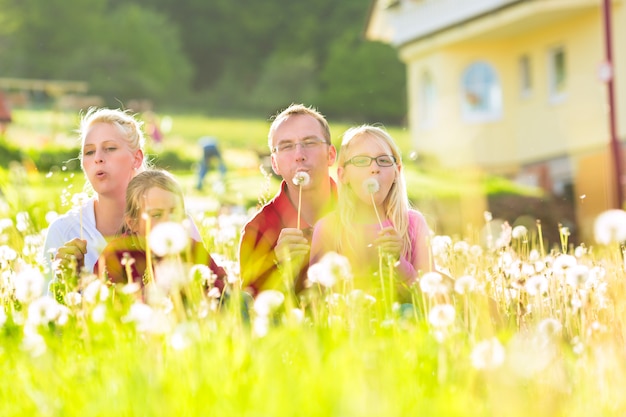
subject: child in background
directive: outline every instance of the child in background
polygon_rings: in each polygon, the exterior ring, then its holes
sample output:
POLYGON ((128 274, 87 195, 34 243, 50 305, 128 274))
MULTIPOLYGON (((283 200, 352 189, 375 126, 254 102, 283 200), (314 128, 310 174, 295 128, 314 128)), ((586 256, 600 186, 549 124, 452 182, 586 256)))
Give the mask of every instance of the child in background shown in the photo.
POLYGON ((315 225, 311 246, 311 265, 320 260, 325 252, 336 252, 347 257, 350 262, 354 278, 354 286, 358 288, 370 288, 378 283, 375 275, 379 270, 380 255, 385 261, 389 255, 394 263, 396 277, 409 286, 419 274, 433 270, 429 242, 430 230, 422 214, 411 208, 403 175, 400 151, 392 138, 383 128, 367 125, 350 128, 345 132, 339 153, 337 174, 339 182, 337 209, 322 219, 315 225))
MULTIPOLYGON (((125 221, 119 237, 109 242, 102 253, 94 268, 94 272, 98 275, 104 273, 112 283, 121 283, 136 282, 143 285, 147 266, 146 247, 147 249, 146 235, 149 230, 153 230, 158 224, 166 222, 175 222, 182 223, 185 218, 184 197, 180 186, 172 175, 164 171, 154 169, 145 171, 135 176, 128 185, 126 196, 125 221)), ((202 243, 188 237, 184 236, 189 242, 183 242, 183 246, 190 245, 190 249, 180 252, 184 257, 187 253, 191 255, 190 264, 196 264, 207 265, 215 276, 216 280, 213 285, 222 291, 226 274, 222 267, 217 265, 202 243)), ((177 237, 173 234, 165 238, 171 240, 171 246, 179 245, 173 241, 177 237)), ((152 259, 155 264, 159 262, 160 258, 153 255, 152 259)))

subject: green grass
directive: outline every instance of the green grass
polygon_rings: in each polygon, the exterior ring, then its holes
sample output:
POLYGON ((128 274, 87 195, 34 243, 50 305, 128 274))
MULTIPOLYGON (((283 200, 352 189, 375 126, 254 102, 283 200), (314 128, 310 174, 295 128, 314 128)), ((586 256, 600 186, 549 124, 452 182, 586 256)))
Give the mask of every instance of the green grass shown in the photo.
MULTIPOLYGON (((623 389, 626 379, 623 340, 626 312, 626 279, 620 245, 594 246, 593 242, 570 249, 543 251, 535 234, 512 234, 513 238, 497 246, 507 230, 485 226, 494 233, 493 240, 474 240, 472 236, 435 236, 432 251, 437 264, 457 281, 471 277, 477 285, 463 293, 447 285, 432 292, 416 284, 408 289, 413 305, 389 305, 377 290, 368 296, 352 290, 348 277, 337 277, 340 283, 298 301, 289 297, 267 316, 252 308, 243 310, 236 266, 237 246, 245 216, 239 208, 256 203, 264 194, 272 195, 279 181, 261 176, 255 154, 241 139, 242 131, 260 139, 268 126, 258 121, 230 121, 222 132, 228 166, 226 193, 211 189, 212 177, 203 193, 196 192, 194 171, 175 172, 184 187, 196 222, 212 254, 231 272, 229 301, 221 304, 198 290, 200 283, 192 280, 181 289, 188 303, 178 304, 180 292, 167 293, 158 301, 146 299, 149 320, 131 317, 131 308, 143 305, 119 288, 95 294, 87 284, 99 285, 92 275, 83 274, 80 288, 73 285, 59 293, 58 305, 34 290, 29 298, 20 290, 27 281, 37 283, 46 213, 50 210, 65 211, 71 194, 83 189, 83 174, 55 171, 49 175, 16 167, 0 170, 0 375, 0 416, 195 416, 199 415, 276 416, 506 416, 511 417, 622 416, 626 411, 623 389), (455 312, 449 322, 429 316, 433 311, 447 305, 455 312), (544 278, 547 286, 539 292, 528 283, 544 278), (79 289, 82 298, 76 304, 71 301, 79 289), (298 315, 286 306, 299 304, 298 315)), ((426 171, 407 163, 407 181, 413 197, 447 199, 489 189, 511 191, 511 185, 496 178, 472 183, 452 173, 426 171)), ((163 145, 193 152, 199 132, 206 130, 208 119, 190 116, 174 120, 171 139, 163 145)), ((42 121, 37 134, 21 135, 23 146, 44 146, 50 133, 42 121)), ((19 118, 13 136, 30 120, 19 118)))

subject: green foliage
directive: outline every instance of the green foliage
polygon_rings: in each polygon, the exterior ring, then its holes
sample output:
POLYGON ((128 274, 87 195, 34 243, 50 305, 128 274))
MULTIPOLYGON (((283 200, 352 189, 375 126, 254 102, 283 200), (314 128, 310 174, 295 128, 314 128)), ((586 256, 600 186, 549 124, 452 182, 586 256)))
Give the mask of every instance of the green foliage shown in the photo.
MULTIPOLYGON (((186 107, 222 115, 267 114, 296 101, 316 105, 327 114, 342 120, 394 123, 404 122, 406 109, 402 67, 390 47, 366 42, 361 39, 369 6, 361 0, 316 0, 307 2, 204 0, 136 0, 131 3, 119 0, 26 0, 22 1, 0 0, 0 72, 4 76, 88 81, 90 94, 101 95, 109 106, 122 106, 132 99, 151 99, 159 108, 171 110, 186 107)), ((45 95, 53 96, 58 92, 46 90, 45 95)))
POLYGON ((348 118, 360 123, 368 123, 384 122, 398 125, 404 122, 406 105, 405 98, 405 73, 404 66, 398 59, 396 53, 390 46, 377 43, 366 42, 356 37, 354 33, 347 33, 330 46, 328 61, 320 74, 320 81, 323 86, 319 104, 333 118, 348 118), (362 86, 358 92, 353 89, 354 85, 362 86))

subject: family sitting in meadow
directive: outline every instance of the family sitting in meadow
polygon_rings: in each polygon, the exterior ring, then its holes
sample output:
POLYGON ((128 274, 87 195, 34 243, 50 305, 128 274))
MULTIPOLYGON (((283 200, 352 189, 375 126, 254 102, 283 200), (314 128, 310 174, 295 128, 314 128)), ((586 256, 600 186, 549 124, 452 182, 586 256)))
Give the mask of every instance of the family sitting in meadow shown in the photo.
MULTIPOLYGON (((309 268, 330 252, 345 256, 351 267, 349 273, 355 288, 376 292, 384 274, 389 274, 400 296, 421 274, 435 270, 429 242, 430 230, 422 214, 410 206, 402 170, 401 154, 393 139, 383 128, 369 125, 354 127, 345 132, 339 154, 332 143, 328 122, 316 109, 295 103, 276 115, 269 129, 268 140, 273 171, 282 177, 280 188, 275 197, 261 208, 243 227, 239 247, 241 289, 253 296, 268 289, 298 294, 316 282, 307 276, 309 268), (338 159, 338 187, 329 170, 338 159)), ((213 277, 210 284, 223 290, 226 273, 213 259, 203 244, 197 228, 185 211, 182 189, 171 173, 147 167, 144 156, 144 138, 139 121, 125 111, 106 109, 91 109, 82 119, 80 131, 82 141, 81 166, 95 194, 50 224, 44 247, 53 283, 59 275, 88 271, 113 283, 144 283, 156 279, 155 270, 161 259, 175 251, 180 252, 188 263, 207 266, 213 277), (158 230, 163 222, 178 224, 179 228, 162 228, 168 246, 161 253, 151 242, 150 233, 158 230), (178 248, 177 237, 180 233, 184 236, 182 245, 178 248)))

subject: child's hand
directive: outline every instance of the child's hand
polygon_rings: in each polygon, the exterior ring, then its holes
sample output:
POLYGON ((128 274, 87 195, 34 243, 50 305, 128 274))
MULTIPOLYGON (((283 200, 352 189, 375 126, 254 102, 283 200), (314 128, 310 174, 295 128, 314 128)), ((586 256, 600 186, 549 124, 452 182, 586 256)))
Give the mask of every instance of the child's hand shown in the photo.
POLYGON ((389 226, 384 228, 379 231, 379 235, 375 241, 376 246, 380 248, 382 254, 386 255, 390 255, 396 261, 400 259, 402 248, 402 238, 393 227, 389 226))

